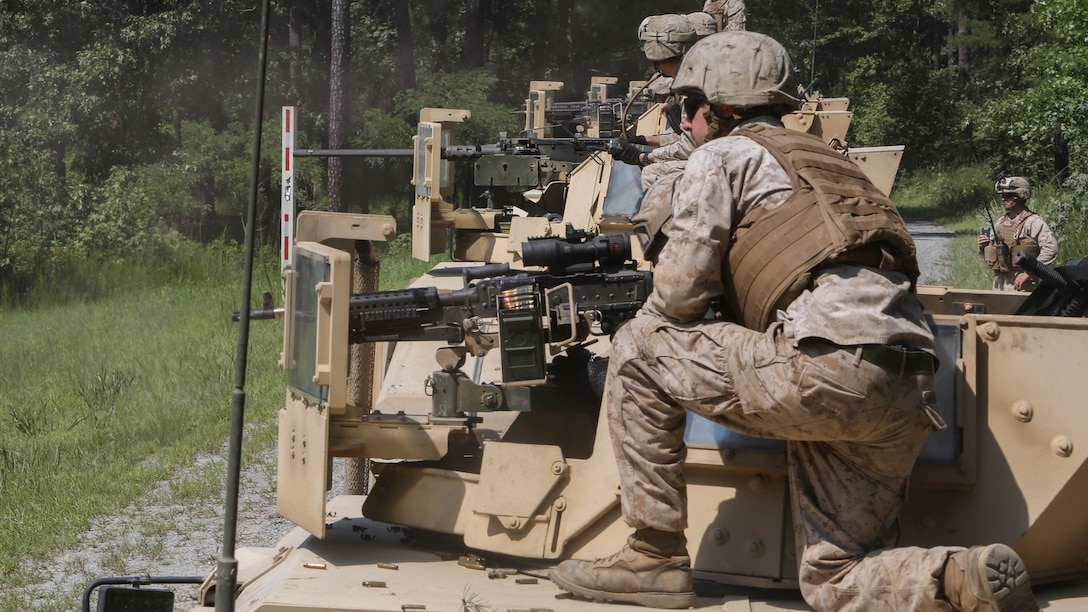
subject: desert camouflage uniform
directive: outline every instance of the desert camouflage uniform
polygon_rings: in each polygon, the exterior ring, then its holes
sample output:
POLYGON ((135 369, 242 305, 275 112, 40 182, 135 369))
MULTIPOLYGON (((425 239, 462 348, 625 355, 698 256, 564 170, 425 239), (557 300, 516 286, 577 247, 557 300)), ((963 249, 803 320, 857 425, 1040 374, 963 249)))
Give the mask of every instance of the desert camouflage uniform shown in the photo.
POLYGON ((642 168, 641 173, 641 182, 645 200, 651 197, 662 197, 667 198, 671 201, 671 195, 672 185, 682 176, 687 160, 671 160, 669 161, 657 161, 642 168), (657 192, 661 195, 651 195, 652 192, 657 192), (666 185, 665 191, 661 191, 661 187, 666 185))
MULTIPOLYGON (((1040 215, 1026 209, 1014 218, 1010 219, 1007 215, 1003 215, 996 223, 998 227, 1005 226, 1016 227, 1024 215, 1030 215, 1020 232, 1021 236, 1027 236, 1032 238, 1039 244, 1040 252, 1037 258, 1038 262, 1048 265, 1053 265, 1058 256, 1059 248, 1058 242, 1045 220, 1040 215)), ((994 271, 993 290, 1016 291, 1014 283, 1019 271, 1015 270, 1005 271, 994 271)), ((1037 285, 1033 277, 1022 290, 1031 292, 1037 285)))
POLYGON ((608 416, 621 477, 621 502, 625 520, 634 528, 677 532, 687 527, 683 437, 687 409, 747 435, 787 440, 790 488, 803 596, 817 610, 951 610, 940 598, 942 571, 949 556, 963 547, 895 549, 898 514, 907 492, 907 479, 930 430, 944 427, 933 400, 933 373, 893 372, 859 358, 860 352, 844 347, 894 343, 933 352, 933 338, 906 275, 853 265, 828 266, 766 332, 704 317, 713 300, 723 293, 721 276, 735 222, 757 206, 779 206, 790 194, 789 176, 769 152, 743 136, 726 136, 703 145, 691 157, 673 200, 674 219, 655 274, 653 293, 642 312, 617 332, 611 348, 608 416))
POLYGON ((703 11, 712 15, 718 20, 719 26, 719 31, 740 30, 746 30, 746 5, 744 0, 705 0, 703 11))

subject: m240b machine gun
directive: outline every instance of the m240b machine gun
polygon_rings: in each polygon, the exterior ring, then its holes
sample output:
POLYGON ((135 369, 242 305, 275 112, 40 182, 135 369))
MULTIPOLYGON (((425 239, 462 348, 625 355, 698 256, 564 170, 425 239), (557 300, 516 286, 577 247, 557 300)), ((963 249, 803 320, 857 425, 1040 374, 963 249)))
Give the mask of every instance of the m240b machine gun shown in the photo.
POLYGON ((640 309, 652 289, 652 272, 636 269, 631 259, 630 237, 625 234, 596 236, 568 227, 566 236, 534 238, 522 244, 522 263, 547 268, 545 272, 512 271, 508 263, 461 268, 466 288, 446 293, 432 287, 353 294, 349 298, 349 342, 416 341, 446 341, 452 344, 438 349, 437 358, 442 369, 431 376, 434 416, 452 416, 469 411, 514 409, 529 402, 508 401, 528 390, 511 393, 494 384, 478 385, 459 370, 468 355, 480 358, 496 346, 501 350, 502 384, 515 387, 538 386, 560 391, 574 382, 576 387, 604 376, 583 344, 593 336, 609 336, 640 309), (565 351, 550 371, 545 354, 545 345, 553 356, 565 351), (490 324, 497 319, 497 329, 490 324))

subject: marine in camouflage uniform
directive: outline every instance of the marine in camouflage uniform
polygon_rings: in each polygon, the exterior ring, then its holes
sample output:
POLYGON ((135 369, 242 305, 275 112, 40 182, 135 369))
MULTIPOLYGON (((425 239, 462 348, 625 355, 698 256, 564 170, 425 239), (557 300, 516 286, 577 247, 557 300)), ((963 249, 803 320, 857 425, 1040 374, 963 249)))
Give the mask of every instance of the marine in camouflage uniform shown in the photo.
MULTIPOLYGON (((647 169, 642 172, 642 183, 644 192, 660 177, 683 171, 683 164, 669 164, 665 166, 656 165, 660 162, 669 162, 686 161, 695 149, 695 145, 689 133, 677 127, 675 133, 657 135, 659 146, 645 156, 643 166, 647 169)), ((685 15, 685 19, 690 23, 694 31, 696 41, 717 32, 717 24, 714 16, 705 12, 695 12, 685 15)), ((673 78, 668 78, 670 86, 673 78)))
POLYGON ((993 289, 1004 291, 1033 291, 1037 285, 1036 279, 1015 264, 1019 252, 1025 252, 1035 257, 1041 264, 1052 265, 1057 260, 1059 249, 1058 241, 1043 218, 1028 208, 1026 202, 1031 196, 1031 184, 1025 177, 1002 177, 994 186, 1001 199, 1006 212, 996 223, 994 228, 986 228, 978 237, 979 252, 983 255, 987 265, 994 273, 993 289), (991 235, 992 231, 996 231, 998 240, 991 235))
POLYGON ((895 208, 853 164, 814 137, 782 128, 777 118, 798 102, 785 91, 792 68, 784 48, 767 36, 746 32, 723 32, 696 44, 686 57, 673 88, 685 96, 686 125, 699 145, 676 184, 670 214, 640 210, 638 236, 650 238, 645 251, 657 259, 653 292, 641 312, 614 335, 610 360, 607 414, 621 479, 621 507, 625 521, 636 531, 621 552, 597 561, 565 561, 551 573, 558 586, 586 598, 681 609, 697 604, 683 529, 687 527, 683 439, 687 409, 747 435, 786 440, 791 501, 802 595, 815 610, 1037 610, 1022 561, 1008 546, 896 548, 898 515, 917 455, 931 430, 944 427, 933 399, 934 343, 913 286, 918 273, 913 244, 895 208), (798 238, 790 222, 833 216, 837 223, 805 224, 798 238), (855 212, 885 219, 883 224, 863 227, 855 212), (707 311, 720 300, 730 314, 706 319, 707 311), (853 231, 834 234, 840 223, 853 231))
POLYGON ((703 11, 713 16, 718 23, 717 31, 745 30, 747 18, 746 4, 744 0, 705 0, 703 11))
MULTIPOLYGON (((654 94, 655 101, 666 101, 660 112, 667 114, 675 110, 675 116, 679 116, 679 110, 668 89, 661 90, 666 83, 671 86, 672 79, 681 62, 683 55, 701 35, 697 33, 696 25, 704 31, 713 18, 705 13, 701 19, 679 14, 651 15, 643 20, 637 31, 644 55, 653 65, 657 72, 651 80, 648 86, 654 94)), ((643 167, 653 163, 650 153, 639 147, 647 145, 655 147, 654 151, 668 152, 668 159, 674 159, 677 154, 685 157, 694 147, 689 136, 683 134, 679 127, 679 120, 669 119, 670 132, 623 139, 616 150, 612 151, 613 157, 628 164, 643 167)))
MULTIPOLYGON (((681 129, 677 124, 672 132, 654 135, 646 140, 647 144, 657 145, 651 152, 620 155, 621 161, 642 167, 641 183, 644 193, 660 180, 664 179, 670 184, 683 172, 684 164, 694 150, 695 145, 689 133, 681 129)), ((693 43, 719 31, 718 17, 706 12, 693 12, 684 16, 694 32, 693 43)), ((660 87, 659 83, 667 82, 671 88, 672 75, 655 79, 652 84, 660 87)), ((644 50, 649 60, 657 49, 644 42, 644 50)), ((651 17, 643 22, 661 28, 660 22, 654 22, 651 17)), ((679 22, 669 22, 674 29, 680 30, 679 22)), ((640 38, 645 38, 643 27, 639 31, 640 38)), ((743 17, 743 3, 740 12, 743 17)), ((661 111, 667 112, 668 106, 661 111)))

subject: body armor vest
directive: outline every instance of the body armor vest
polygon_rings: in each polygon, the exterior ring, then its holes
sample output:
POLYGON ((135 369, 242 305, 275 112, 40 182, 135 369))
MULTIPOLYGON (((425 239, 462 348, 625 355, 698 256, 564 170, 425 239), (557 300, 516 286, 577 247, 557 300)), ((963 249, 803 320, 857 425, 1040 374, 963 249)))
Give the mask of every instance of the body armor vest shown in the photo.
POLYGON ((852 263, 905 273, 914 286, 919 276, 914 244, 902 219, 891 201, 875 187, 855 163, 832 149, 816 137, 792 130, 755 124, 742 127, 736 133, 752 139, 771 152, 790 176, 793 193, 783 204, 772 209, 757 207, 746 214, 737 224, 723 275, 726 303, 749 329, 764 330, 775 317, 777 310, 784 310, 810 283, 814 271, 823 264, 852 263))
POLYGON ((1022 229, 1030 218, 1037 214, 1029 211, 1014 225, 999 222, 995 228, 998 240, 984 248, 984 256, 987 266, 996 272, 1022 272, 1022 269, 1014 265, 1019 253, 1024 251, 1036 258, 1041 252, 1040 244, 1032 237, 1021 235, 1022 229))

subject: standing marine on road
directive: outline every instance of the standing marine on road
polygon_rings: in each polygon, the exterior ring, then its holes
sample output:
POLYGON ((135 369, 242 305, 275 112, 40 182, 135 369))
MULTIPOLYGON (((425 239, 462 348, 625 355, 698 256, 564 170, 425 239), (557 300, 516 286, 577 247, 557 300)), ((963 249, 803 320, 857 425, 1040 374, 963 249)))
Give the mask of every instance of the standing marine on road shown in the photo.
POLYGON ((1001 217, 993 228, 984 228, 977 241, 980 254, 984 256, 986 264, 994 273, 993 289, 1005 291, 1033 291, 1037 285, 1035 279, 1026 271, 1015 265, 1018 253, 1025 252, 1037 258, 1040 263, 1051 265, 1058 259, 1059 243, 1045 221, 1041 216, 1027 208, 1026 202, 1031 196, 1031 184, 1025 177, 1001 177, 994 186, 1001 199, 1006 214, 1001 217), (990 231, 996 232, 997 237, 992 236, 990 231))
POLYGON ((565 561, 551 572, 556 585, 584 598, 682 609, 697 604, 686 538, 685 425, 687 409, 744 434, 786 440, 790 494, 802 596, 815 610, 1038 610, 1023 562, 1009 546, 897 548, 898 518, 915 460, 930 431, 945 427, 934 401, 934 339, 914 291, 918 272, 913 243, 895 207, 854 164, 815 137, 783 128, 779 116, 796 108, 790 59, 782 45, 765 35, 731 30, 706 37, 686 54, 672 89, 685 97, 685 125, 698 145, 676 186, 671 223, 654 241, 665 239, 654 274, 654 290, 644 308, 615 334, 609 368, 607 415, 620 474, 622 515, 634 532, 619 553, 594 561, 565 561), (704 317, 715 305, 722 315, 704 317))

